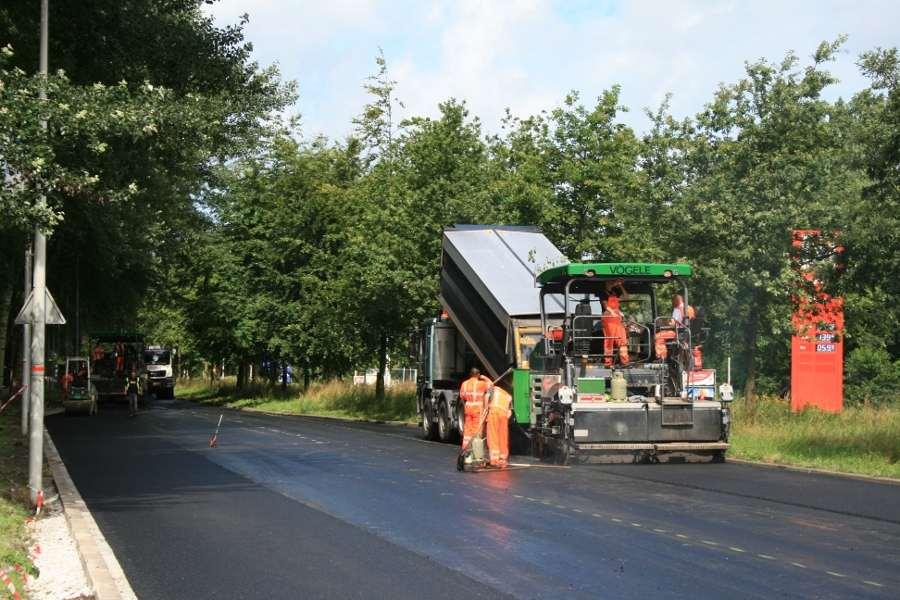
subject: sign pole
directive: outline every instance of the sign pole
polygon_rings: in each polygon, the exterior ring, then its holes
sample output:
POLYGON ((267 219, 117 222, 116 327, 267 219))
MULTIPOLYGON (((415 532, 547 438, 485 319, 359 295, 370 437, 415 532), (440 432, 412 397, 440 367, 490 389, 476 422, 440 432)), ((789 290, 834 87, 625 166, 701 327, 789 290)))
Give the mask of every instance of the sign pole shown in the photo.
MULTIPOLYGON (((45 310, 46 302, 46 237, 40 226, 36 224, 34 234, 34 274, 31 353, 32 357, 29 447, 29 488, 32 504, 37 506, 38 498, 42 495, 43 439, 44 415, 45 328, 46 318, 45 310)), ((42 79, 39 97, 41 101, 46 101, 46 81, 48 70, 48 0, 41 0, 39 71, 42 79)), ((46 205, 46 198, 42 191, 38 205, 46 205)), ((43 117, 41 125, 46 135, 47 120, 43 117)))
MULTIPOLYGON (((23 387, 22 398, 21 431, 23 436, 27 436, 29 429, 30 382, 31 360, 31 323, 23 323, 21 386, 23 387)), ((26 302, 32 288, 32 254, 31 247, 27 246, 25 254, 24 283, 23 289, 24 291, 24 297, 23 302, 26 302)))

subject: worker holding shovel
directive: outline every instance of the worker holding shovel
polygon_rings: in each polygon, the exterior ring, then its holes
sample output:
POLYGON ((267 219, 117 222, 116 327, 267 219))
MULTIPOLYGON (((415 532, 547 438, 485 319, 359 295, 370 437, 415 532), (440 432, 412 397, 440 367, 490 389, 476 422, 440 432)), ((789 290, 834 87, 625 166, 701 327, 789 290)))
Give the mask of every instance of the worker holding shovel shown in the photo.
MULTIPOLYGON (((461 453, 466 451, 472 444, 474 438, 481 436, 482 428, 485 420, 486 398, 491 386, 491 380, 480 373, 479 369, 473 367, 470 372, 470 378, 464 381, 460 389, 460 397, 464 403, 464 423, 461 453)), ((473 461, 472 456, 469 452, 464 459, 468 465, 473 461)))

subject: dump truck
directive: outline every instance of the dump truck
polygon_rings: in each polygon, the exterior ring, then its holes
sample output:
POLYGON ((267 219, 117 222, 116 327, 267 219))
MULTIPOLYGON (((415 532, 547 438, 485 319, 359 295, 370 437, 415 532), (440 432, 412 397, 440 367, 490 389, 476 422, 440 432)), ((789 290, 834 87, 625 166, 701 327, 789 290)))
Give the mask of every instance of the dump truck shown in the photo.
POLYGON ((687 283, 694 271, 686 264, 570 262, 537 228, 502 226, 454 226, 443 231, 440 283, 441 316, 426 321, 414 339, 419 368, 417 404, 424 436, 450 441, 460 431, 462 410, 457 393, 468 368, 478 366, 514 397, 511 425, 527 440, 534 455, 567 463, 571 458, 626 456, 642 461, 657 461, 661 456, 704 455, 722 461, 729 444, 730 414, 728 399, 718 397, 715 369, 702 369, 702 321, 690 307, 687 283), (620 317, 624 333, 609 335, 608 326, 610 298, 614 296, 621 309, 620 317), (683 318, 674 319, 670 307, 676 295, 683 300, 683 318))

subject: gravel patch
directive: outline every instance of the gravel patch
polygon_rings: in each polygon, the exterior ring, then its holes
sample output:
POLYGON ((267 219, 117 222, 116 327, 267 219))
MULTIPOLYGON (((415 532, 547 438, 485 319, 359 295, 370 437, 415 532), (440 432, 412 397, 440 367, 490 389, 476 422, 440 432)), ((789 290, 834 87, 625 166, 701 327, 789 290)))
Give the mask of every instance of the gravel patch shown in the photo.
POLYGON ((95 598, 88 582, 75 541, 71 534, 59 500, 45 506, 40 518, 28 524, 33 546, 34 562, 39 570, 39 576, 28 580, 26 587, 28 598, 32 600, 79 600, 95 598))

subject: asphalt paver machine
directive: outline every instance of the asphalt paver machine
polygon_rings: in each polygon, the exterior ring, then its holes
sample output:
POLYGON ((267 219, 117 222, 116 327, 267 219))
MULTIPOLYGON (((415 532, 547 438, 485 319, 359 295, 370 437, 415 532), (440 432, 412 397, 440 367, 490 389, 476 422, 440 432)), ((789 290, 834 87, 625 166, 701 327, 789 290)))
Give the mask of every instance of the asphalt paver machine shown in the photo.
POLYGON ((730 412, 727 400, 718 396, 714 369, 701 369, 702 322, 686 315, 676 323, 671 308, 676 293, 689 305, 688 283, 694 272, 685 264, 628 263, 571 263, 536 227, 452 226, 444 231, 440 298, 443 316, 429 320, 415 338, 419 365, 418 406, 424 435, 449 439, 448 431, 461 426, 458 388, 469 366, 478 366, 513 396, 513 438, 525 439, 536 456, 564 461, 595 457, 652 461, 662 457, 709 457, 720 461, 728 447, 730 412), (604 325, 612 295, 619 302, 622 333, 612 336, 604 325))
POLYGON ((97 414, 97 394, 96 389, 91 380, 91 361, 86 357, 67 357, 61 383, 62 397, 62 404, 66 414, 77 412, 86 412, 90 415, 97 414))

